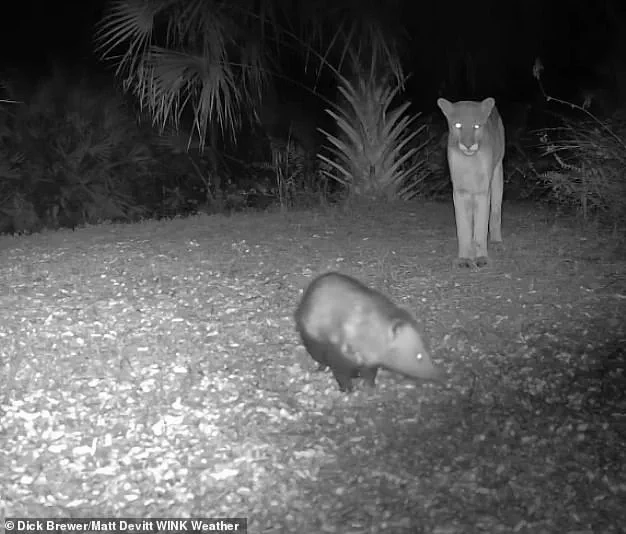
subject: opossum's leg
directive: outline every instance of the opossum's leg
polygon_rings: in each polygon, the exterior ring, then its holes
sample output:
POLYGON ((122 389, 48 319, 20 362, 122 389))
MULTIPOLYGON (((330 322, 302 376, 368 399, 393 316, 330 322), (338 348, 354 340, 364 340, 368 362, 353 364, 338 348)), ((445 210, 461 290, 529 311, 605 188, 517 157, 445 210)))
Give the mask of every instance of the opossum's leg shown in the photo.
MULTIPOLYGON (((314 343, 318 347, 312 347, 316 353, 315 356, 309 349, 309 352, 319 364, 317 371, 324 371, 334 365, 346 369, 354 367, 354 362, 355 358, 353 349, 347 342, 339 345, 337 341, 323 343, 314 343)), ((350 375, 353 378, 358 377, 358 369, 353 369, 350 375)))
POLYGON ((302 337, 303 344, 309 354, 318 364, 317 371, 325 371, 328 367, 328 359, 327 357, 329 350, 327 343, 321 343, 310 338, 303 336, 302 337))
POLYGON ((353 386, 351 377, 354 370, 352 369, 340 366, 331 366, 332 372, 339 386, 340 391, 349 393, 353 391, 353 386))
POLYGON ((353 389, 352 378, 358 370, 352 361, 347 358, 341 348, 329 343, 326 354, 328 364, 342 392, 351 392, 353 389))
POLYGON ((367 380, 373 388, 377 371, 376 367, 372 368, 368 368, 364 365, 366 360, 361 352, 354 349, 353 346, 348 343, 344 343, 342 347, 342 352, 344 355, 344 359, 349 362, 352 369, 351 378, 356 378, 361 377, 367 380))
POLYGON ((378 368, 376 367, 364 367, 360 369, 360 375, 366 382, 369 387, 374 388, 375 386, 375 379, 377 374, 378 368))

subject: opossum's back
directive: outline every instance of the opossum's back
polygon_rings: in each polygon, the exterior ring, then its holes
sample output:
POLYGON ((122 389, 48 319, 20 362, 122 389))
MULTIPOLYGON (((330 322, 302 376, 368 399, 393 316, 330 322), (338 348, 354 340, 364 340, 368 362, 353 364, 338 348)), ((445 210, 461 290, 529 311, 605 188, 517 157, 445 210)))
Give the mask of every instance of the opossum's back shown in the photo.
POLYGON ((355 320, 361 328, 365 323, 385 322, 397 317, 406 318, 410 316, 400 309, 381 293, 369 288, 360 282, 348 276, 337 273, 327 273, 314 280, 306 290, 298 307, 295 316, 298 329, 316 337, 326 334, 348 325, 356 328, 355 320))

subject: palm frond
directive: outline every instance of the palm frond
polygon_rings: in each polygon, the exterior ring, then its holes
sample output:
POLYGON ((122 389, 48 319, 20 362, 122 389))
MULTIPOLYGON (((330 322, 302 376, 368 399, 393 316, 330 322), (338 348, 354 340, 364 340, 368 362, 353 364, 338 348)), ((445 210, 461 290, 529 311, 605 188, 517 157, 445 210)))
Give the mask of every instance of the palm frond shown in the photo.
POLYGON ((327 140, 326 153, 317 157, 327 165, 322 171, 326 176, 352 188, 356 192, 393 198, 402 190, 408 177, 414 173, 419 163, 414 157, 418 148, 408 146, 424 127, 411 129, 417 116, 406 116, 410 103, 406 102, 395 108, 390 109, 401 88, 399 84, 392 85, 388 78, 380 82, 372 75, 352 83, 343 76, 339 90, 345 103, 326 111, 334 120, 339 133, 335 136, 324 130, 320 130, 327 140))

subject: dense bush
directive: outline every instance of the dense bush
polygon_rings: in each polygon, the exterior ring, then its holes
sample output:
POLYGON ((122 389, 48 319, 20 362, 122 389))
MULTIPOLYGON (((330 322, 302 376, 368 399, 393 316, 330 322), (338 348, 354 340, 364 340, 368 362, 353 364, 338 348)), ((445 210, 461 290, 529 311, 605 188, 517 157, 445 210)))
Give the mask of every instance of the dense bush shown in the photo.
POLYGON ((44 227, 73 226, 107 220, 133 220, 145 214, 145 207, 137 203, 136 193, 145 189, 151 182, 152 161, 150 147, 121 99, 114 92, 95 87, 84 80, 72 84, 60 71, 31 87, 16 80, 5 80, 4 85, 10 97, 19 103, 4 106, 0 115, 0 149, 3 165, 0 169, 0 231, 29 232, 44 227))
POLYGON ((543 158, 547 158, 551 164, 549 169, 539 173, 539 179, 545 184, 552 200, 562 206, 575 208, 585 220, 593 216, 616 226, 626 220, 626 120, 617 115, 610 120, 604 121, 594 118, 576 121, 562 116, 562 125, 554 128, 546 128, 540 131, 540 146, 543 158))
POLYGON ((4 84, 6 101, 0 112, 0 233, 31 232, 44 228, 71 227, 104 221, 130 221, 146 217, 170 217, 204 211, 263 209, 273 204, 290 207, 317 203, 327 195, 327 180, 319 175, 315 155, 307 154, 293 141, 267 140, 261 150, 231 146, 207 145, 202 149, 188 142, 188 136, 171 128, 157 135, 149 121, 139 124, 140 112, 128 105, 123 97, 111 88, 110 81, 91 83, 88 77, 77 80, 58 70, 52 75, 32 84, 18 77, 5 77, 4 84), (239 152, 248 156, 248 162, 233 156, 239 152))

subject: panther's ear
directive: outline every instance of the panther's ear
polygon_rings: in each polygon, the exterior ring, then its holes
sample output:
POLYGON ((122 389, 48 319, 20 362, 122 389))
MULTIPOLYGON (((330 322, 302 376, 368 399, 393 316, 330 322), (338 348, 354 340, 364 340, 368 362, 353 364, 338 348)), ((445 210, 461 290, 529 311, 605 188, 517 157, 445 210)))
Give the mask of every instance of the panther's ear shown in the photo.
POLYGON ((452 103, 444 98, 438 98, 437 103, 443 113, 447 118, 451 115, 453 107, 452 103))
POLYGON ((487 98, 481 102, 481 111, 484 117, 488 118, 491 113, 491 112, 495 106, 495 99, 491 97, 487 98))

